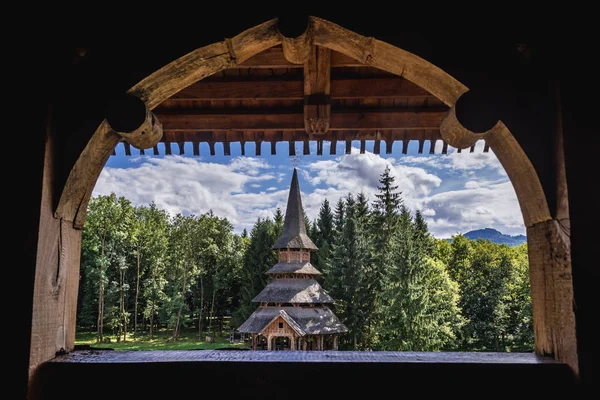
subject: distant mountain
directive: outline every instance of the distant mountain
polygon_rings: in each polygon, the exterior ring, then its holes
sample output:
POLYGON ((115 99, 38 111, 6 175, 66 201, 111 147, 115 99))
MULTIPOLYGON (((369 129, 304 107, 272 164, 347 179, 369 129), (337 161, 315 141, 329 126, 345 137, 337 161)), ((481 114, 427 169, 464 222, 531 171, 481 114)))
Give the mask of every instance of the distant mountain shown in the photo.
MULTIPOLYGON (((494 229, 490 228, 485 228, 467 232, 462 235, 471 240, 475 240, 480 239, 489 240, 495 243, 502 244, 506 244, 510 246, 514 246, 519 245, 527 241, 527 237, 523 235, 518 235, 512 236, 504 234, 494 229)), ((452 240, 448 239, 450 241, 452 240)))

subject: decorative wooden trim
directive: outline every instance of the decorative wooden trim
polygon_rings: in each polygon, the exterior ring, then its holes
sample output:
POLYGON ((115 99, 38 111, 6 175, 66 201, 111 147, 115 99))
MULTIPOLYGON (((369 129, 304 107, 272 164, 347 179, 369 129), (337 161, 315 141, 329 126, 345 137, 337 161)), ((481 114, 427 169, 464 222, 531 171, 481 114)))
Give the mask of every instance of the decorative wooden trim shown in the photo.
POLYGON ((304 127, 309 136, 313 135, 324 135, 329 129, 331 113, 330 93, 331 83, 330 75, 331 69, 331 52, 329 49, 317 46, 311 46, 310 55, 304 65, 304 127))
POLYGON ((329 48, 368 65, 384 70, 405 78, 426 90, 449 106, 454 105, 459 97, 469 89, 467 87, 439 68, 427 61, 411 53, 389 44, 373 38, 367 38, 331 22, 317 17, 310 17, 314 44, 329 48))
POLYGON ((441 125, 440 130, 443 140, 459 150, 471 147, 479 140, 484 139, 496 155, 509 177, 514 187, 522 212, 525 225, 529 227, 541 222, 548 221, 551 217, 545 195, 539 178, 533 166, 521 147, 505 125, 500 121, 490 130, 481 134, 473 133, 462 126, 456 117, 455 107, 452 107, 441 125))
POLYGON ((113 100, 109 102, 109 106, 106 112, 106 119, 109 124, 126 142, 126 152, 128 148, 129 143, 139 149, 151 148, 159 142, 163 135, 162 125, 156 117, 148 108, 141 99, 131 95, 127 95, 122 98, 113 100))
POLYGON ((249 29, 226 41, 218 42, 198 49, 174 61, 150 75, 134 86, 129 92, 144 100, 150 109, 154 109, 160 103, 184 88, 200 80, 217 72, 243 62, 254 55, 281 43, 282 38, 277 29, 277 20, 273 19, 262 24, 249 29))
MULTIPOLYGON (((413 54, 373 38, 367 38, 323 19, 310 17, 310 39, 294 40, 300 50, 296 56, 288 43, 287 57, 295 61, 304 62, 303 50, 308 43, 334 50, 360 62, 401 76, 428 91, 451 108, 441 123, 440 130, 443 141, 460 150, 473 146, 478 139, 485 139, 504 167, 515 189, 528 231, 532 298, 536 336, 536 353, 551 354, 558 359, 567 363, 577 372, 577 356, 570 275, 570 244, 549 213, 547 202, 538 177, 530 161, 502 121, 485 133, 476 134, 464 128, 457 120, 454 107, 458 98, 468 90, 466 86, 432 64, 413 54)), ((281 43, 283 39, 276 26, 276 20, 271 20, 225 41, 212 44, 196 50, 167 65, 138 83, 127 92, 144 101, 150 110, 183 88, 216 72, 243 62, 259 52, 281 43)), ((54 215, 62 220, 62 225, 72 221, 74 228, 81 228, 85 219, 85 213, 91 192, 102 169, 121 136, 113 132, 107 122, 103 121, 85 147, 70 173, 54 215)), ((258 156, 263 133, 255 137, 258 156)), ((408 139, 402 138, 402 153, 406 154, 408 139)), ((72 264, 79 261, 74 258, 69 263, 69 274, 76 270, 72 264)), ((73 343, 73 337, 64 340, 67 350, 73 343)), ((65 318, 69 324, 74 323, 75 314, 65 318)), ((37 337, 32 337, 32 346, 36 346, 37 337)), ((75 244, 79 234, 73 230, 75 244)), ((347 139, 347 152, 352 139, 347 139)), ((52 254, 49 250, 39 254, 52 254)), ((42 300, 38 299, 34 304, 39 305, 42 300)), ((49 358, 46 353, 40 359, 49 358)), ((334 126, 334 115, 330 121, 334 126)), ((50 347, 41 345, 46 351, 50 347)))
MULTIPOLYGON (((263 81, 252 80, 244 81, 200 81, 178 92, 168 99, 168 103, 181 102, 192 100, 257 100, 261 99, 294 100, 303 100, 305 95, 304 90, 304 82, 300 80, 278 79, 269 78, 263 81)), ((389 77, 384 78, 342 79, 331 80, 329 96, 334 99, 386 98, 390 99, 399 98, 425 98, 433 96, 422 88, 401 77, 389 77)), ((314 46, 314 47, 330 53, 330 49, 314 46)))
MULTIPOLYGON (((298 131, 306 128, 306 116, 297 112, 280 112, 275 114, 266 112, 240 113, 212 113, 192 111, 185 113, 162 110, 156 113, 162 123, 167 138, 171 138, 172 132, 233 131, 264 131, 289 130, 298 131)), ((447 113, 447 109, 435 108, 427 108, 421 109, 405 108, 407 109, 347 110, 331 114, 329 120, 320 122, 316 120, 311 120, 309 130, 315 129, 313 133, 321 140, 326 132, 320 129, 326 127, 331 131, 344 130, 371 131, 375 136, 377 130, 394 129, 403 129, 407 131, 427 129, 432 130, 437 130, 447 113)))
POLYGON ((292 38, 293 37, 287 37, 280 32, 279 33, 284 57, 290 64, 304 64, 309 57, 312 43, 312 32, 311 25, 309 20, 305 31, 300 36, 292 38))
MULTIPOLYGON (((144 101, 149 111, 174 94, 193 83, 235 64, 243 62, 252 56, 280 43, 281 38, 277 28, 277 20, 273 19, 262 24, 247 30, 229 40, 229 46, 223 41, 200 48, 168 64, 135 85, 127 92, 144 101), (235 58, 231 57, 233 51, 235 58)), ((97 129, 72 168, 57 207, 55 215, 73 223, 75 228, 82 229, 89 199, 101 171, 121 136, 113 132, 108 123, 104 120, 97 129)))

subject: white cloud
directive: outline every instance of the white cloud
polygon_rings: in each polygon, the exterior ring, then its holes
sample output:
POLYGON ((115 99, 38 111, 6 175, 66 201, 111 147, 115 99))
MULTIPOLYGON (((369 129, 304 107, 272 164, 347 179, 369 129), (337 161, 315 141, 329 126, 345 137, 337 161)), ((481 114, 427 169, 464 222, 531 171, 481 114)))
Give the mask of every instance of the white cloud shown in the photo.
POLYGON ((368 151, 361 155, 357 148, 352 148, 351 154, 339 156, 334 159, 313 162, 301 170, 302 175, 312 186, 326 186, 326 188, 318 188, 308 195, 304 202, 304 207, 310 219, 316 218, 321 202, 326 198, 333 204, 349 193, 356 194, 363 191, 371 201, 377 191, 381 174, 388 165, 396 178, 396 184, 401 192, 405 204, 412 209, 416 208, 420 197, 428 195, 433 188, 440 186, 442 180, 438 176, 428 173, 424 168, 407 166, 398 163, 392 158, 385 159, 368 151))
MULTIPOLYGON (((447 156, 384 158, 370 152, 361 155, 356 147, 349 153, 330 159, 307 159, 299 168, 303 204, 309 220, 316 218, 323 200, 327 198, 334 208, 336 202, 349 193, 356 194, 363 191, 372 203, 381 174, 388 165, 391 169, 406 206, 413 210, 420 210, 428 222, 430 230, 436 237, 448 237, 459 232, 488 227, 510 234, 524 233, 523 221, 513 187, 507 177, 497 173, 499 163, 490 159, 494 154, 486 154, 484 159, 465 161, 458 156, 474 157, 478 154, 466 152, 452 158, 454 153, 447 156), (449 178, 448 169, 472 172, 459 181, 449 178), (437 165, 450 167, 437 169, 437 165), (492 166, 484 173, 480 170, 492 166)), ((112 193, 129 198, 136 205, 146 205, 153 201, 171 214, 202 214, 212 209, 219 216, 228 218, 239 233, 246 227, 249 231, 257 218, 272 217, 277 207, 285 211, 291 175, 289 165, 270 165, 265 158, 238 157, 231 159, 228 165, 179 156, 169 156, 162 158, 136 157, 129 168, 104 168, 94 189, 94 196, 112 193), (251 188, 255 191, 264 185, 269 187, 256 193, 249 193, 251 188)))
POLYGON ((465 149, 460 153, 454 148, 449 148, 446 155, 437 153, 433 155, 404 156, 399 160, 402 164, 417 165, 427 168, 456 170, 467 176, 473 176, 477 170, 481 170, 487 168, 506 176, 504 169, 499 161, 491 149, 486 153, 482 152, 485 145, 485 141, 477 141, 474 152, 470 154, 470 149, 465 149))
POLYGON ((92 195, 105 195, 114 192, 119 196, 124 196, 131 200, 134 205, 146 205, 153 201, 172 215, 179 213, 186 215, 205 213, 212 209, 217 215, 228 218, 239 231, 252 226, 258 216, 266 217, 273 214, 276 206, 281 206, 287 198, 287 190, 273 190, 257 193, 246 193, 246 186, 255 187, 257 181, 276 180, 275 175, 264 173, 273 167, 263 159, 253 159, 246 157, 233 158, 229 164, 221 164, 201 161, 197 159, 178 156, 169 156, 162 158, 148 158, 134 162, 131 168, 113 168, 107 167, 102 171, 92 195))
POLYGON ((431 232, 438 237, 448 237, 457 233, 465 233, 471 230, 487 227, 494 228, 506 234, 524 234, 525 232, 522 215, 514 189, 509 180, 502 183, 484 183, 480 185, 465 185, 465 189, 443 192, 423 199, 421 207, 426 211, 423 212, 431 232))
MULTIPOLYGON (((353 148, 352 154, 341 156, 331 160, 318 161, 308 165, 301 175, 310 183, 317 188, 303 197, 305 209, 310 219, 316 218, 320 204, 326 197, 333 204, 349 193, 355 194, 362 191, 372 200, 377 190, 380 175, 388 164, 392 169, 406 206, 413 211, 420 210, 427 219, 431 233, 438 237, 449 237, 453 234, 486 227, 494 228, 506 234, 521 234, 525 232, 520 208, 511 183, 506 177, 496 173, 497 167, 485 174, 469 175, 463 186, 450 191, 446 191, 430 195, 433 189, 443 190, 442 179, 428 168, 437 163, 442 166, 449 160, 453 163, 452 159, 427 161, 416 166, 405 166, 405 157, 397 160, 393 158, 384 159, 370 152, 360 155, 358 150, 353 148)), ((488 161, 489 157, 496 157, 485 155, 487 161, 471 162, 471 165, 494 166, 499 162, 488 161)), ((460 163, 452 168, 460 169, 468 163, 460 163)), ((461 153, 461 155, 474 157, 474 153, 461 153)))

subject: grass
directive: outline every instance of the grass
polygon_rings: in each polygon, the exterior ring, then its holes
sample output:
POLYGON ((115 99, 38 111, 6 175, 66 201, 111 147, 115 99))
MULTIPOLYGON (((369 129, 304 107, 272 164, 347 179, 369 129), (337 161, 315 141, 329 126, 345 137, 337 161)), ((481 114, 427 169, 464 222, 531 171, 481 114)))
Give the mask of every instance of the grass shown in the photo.
POLYGON ((75 346, 89 346, 95 349, 134 350, 195 350, 236 349, 247 349, 250 347, 245 343, 229 343, 228 334, 221 337, 213 336, 214 342, 210 343, 199 339, 196 330, 182 330, 179 340, 176 343, 171 340, 172 331, 164 329, 154 333, 153 337, 151 340, 146 332, 142 333, 138 332, 137 336, 134 341, 132 334, 128 334, 127 342, 117 342, 115 335, 105 335, 105 338, 110 338, 111 343, 96 343, 96 332, 76 332, 75 346))

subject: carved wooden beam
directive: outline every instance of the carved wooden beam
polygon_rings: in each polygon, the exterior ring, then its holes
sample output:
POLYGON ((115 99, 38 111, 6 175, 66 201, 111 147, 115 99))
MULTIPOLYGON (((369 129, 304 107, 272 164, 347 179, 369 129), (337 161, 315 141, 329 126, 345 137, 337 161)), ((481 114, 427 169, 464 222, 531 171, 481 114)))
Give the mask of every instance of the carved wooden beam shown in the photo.
MULTIPOLYGON (((178 104, 183 101, 196 100, 259 100, 266 99, 289 100, 303 100, 305 95, 304 88, 305 83, 301 80, 293 80, 268 77, 260 80, 244 80, 200 81, 182 90, 167 100, 168 104, 178 104)), ((358 99, 367 97, 374 98, 422 98, 433 97, 426 90, 401 77, 384 78, 355 78, 333 79, 330 84, 330 93, 331 99, 358 99)))
POLYGON ((129 144, 139 149, 151 148, 159 142, 163 134, 162 125, 156 116, 151 112, 143 101, 137 97, 131 95, 127 95, 109 102, 106 112, 106 119, 112 129, 117 133, 129 144))
MULTIPOLYGON (((290 62, 285 58, 282 47, 277 46, 266 50, 250 58, 244 62, 231 67, 229 68, 241 69, 248 68, 257 69, 302 68, 303 65, 290 62)), ((346 55, 337 52, 333 52, 331 58, 332 67, 361 67, 365 65, 361 62, 346 55)))
MULTIPOLYGON (((168 109, 155 111, 162 122, 164 132, 173 131, 260 131, 283 130, 301 130, 305 129, 304 115, 296 112, 284 112, 274 113, 270 112, 238 113, 211 113, 201 110, 195 110, 174 112, 168 109)), ((443 119, 447 112, 445 108, 399 108, 395 109, 361 110, 360 109, 334 113, 330 118, 328 130, 350 130, 357 131, 368 130, 403 129, 407 130, 422 129, 438 130, 443 119)))
MULTIPOLYGON (((277 26, 280 32, 283 53, 286 60, 293 64, 304 64, 309 57, 312 39, 312 33, 310 27, 306 26, 305 30, 298 36, 287 37, 285 33, 289 33, 284 30, 284 35, 281 32, 281 27, 277 26)), ((297 33, 293 33, 294 36, 297 33)))
POLYGON ((304 68, 304 123, 305 129, 309 136, 314 135, 323 135, 329 130, 331 113, 330 95, 331 81, 330 77, 331 65, 331 52, 329 49, 317 46, 311 46, 310 56, 306 62, 304 68))

